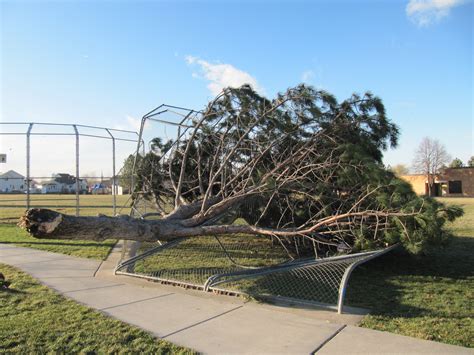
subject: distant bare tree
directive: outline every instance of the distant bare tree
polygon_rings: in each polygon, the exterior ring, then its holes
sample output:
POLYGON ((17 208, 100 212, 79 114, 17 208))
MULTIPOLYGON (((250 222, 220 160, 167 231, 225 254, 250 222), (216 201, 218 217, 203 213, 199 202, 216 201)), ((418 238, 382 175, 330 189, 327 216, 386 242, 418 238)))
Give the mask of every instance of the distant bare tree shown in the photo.
POLYGON ((409 170, 407 166, 404 164, 398 164, 388 169, 391 171, 396 175, 398 176, 405 175, 409 174, 409 170))
POLYGON ((428 186, 428 193, 431 197, 434 193, 434 187, 435 175, 439 173, 442 167, 450 161, 451 159, 444 146, 439 140, 425 137, 421 142, 415 153, 415 156, 413 162, 413 166, 414 170, 427 176, 428 186))

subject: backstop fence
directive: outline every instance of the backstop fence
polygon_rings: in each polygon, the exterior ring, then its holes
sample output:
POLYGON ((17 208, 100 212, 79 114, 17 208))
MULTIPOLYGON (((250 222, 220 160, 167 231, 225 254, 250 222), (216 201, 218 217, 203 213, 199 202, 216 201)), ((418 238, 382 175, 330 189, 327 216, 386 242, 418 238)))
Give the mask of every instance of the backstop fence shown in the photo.
MULTIPOLYGON (((80 215, 81 209, 90 208, 99 209, 110 208, 113 215, 120 213, 120 208, 126 205, 121 197, 119 202, 117 196, 125 192, 119 185, 119 181, 123 181, 117 163, 117 150, 121 151, 118 157, 123 159, 132 151, 139 138, 136 131, 77 124, 34 122, 0 122, 0 136, 7 158, 7 164, 1 164, 0 168, 13 167, 0 175, 0 208, 13 210, 23 208, 28 209, 34 207, 54 207, 69 210, 73 209, 76 216, 80 215), (81 207, 81 196, 87 193, 110 195, 112 199, 106 199, 98 205, 85 200, 81 207), (100 168, 108 171, 107 175, 83 174, 83 165, 94 170, 91 164, 94 161, 96 168, 100 159, 100 168), (54 175, 44 173, 46 165, 54 165, 61 162, 61 169, 54 175), (54 194, 61 194, 61 198, 50 198, 54 194), (95 182, 95 188, 91 188, 89 182, 95 182), (34 169, 41 172, 37 174, 33 173, 34 169), (67 165, 70 171, 63 171, 67 165)), ((133 174, 126 178, 133 179, 133 174)), ((128 185, 133 186, 133 180, 128 185)))

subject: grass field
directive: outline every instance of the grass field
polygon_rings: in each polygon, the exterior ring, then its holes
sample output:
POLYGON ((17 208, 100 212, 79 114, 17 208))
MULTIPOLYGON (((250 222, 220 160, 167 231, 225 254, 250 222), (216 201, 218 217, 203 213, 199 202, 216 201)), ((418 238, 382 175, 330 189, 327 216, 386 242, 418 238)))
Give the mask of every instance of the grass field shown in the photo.
POLYGON ((401 253, 392 253, 369 262, 356 269, 351 278, 348 291, 348 301, 349 305, 371 308, 371 315, 364 318, 361 325, 368 328, 383 330, 419 338, 470 347, 474 346, 474 198, 444 198, 440 201, 450 204, 462 205, 466 214, 449 226, 456 235, 449 245, 428 255, 416 257, 401 253))
POLYGON ((26 353, 33 354, 56 353, 79 353, 83 354, 94 353, 142 353, 165 354, 192 354, 191 350, 176 346, 166 341, 157 339, 148 333, 144 331, 90 309, 64 297, 42 285, 28 275, 10 266, 0 264, 0 270, 12 283, 9 290, 0 290, 0 353, 26 353))

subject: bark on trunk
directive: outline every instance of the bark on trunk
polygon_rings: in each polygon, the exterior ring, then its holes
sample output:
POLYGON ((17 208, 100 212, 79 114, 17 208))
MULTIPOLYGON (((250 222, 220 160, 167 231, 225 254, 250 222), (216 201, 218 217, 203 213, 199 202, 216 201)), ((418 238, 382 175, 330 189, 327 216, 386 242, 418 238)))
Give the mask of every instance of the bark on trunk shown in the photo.
POLYGON ((77 239, 101 241, 109 238, 116 239, 124 239, 140 241, 154 241, 161 240, 166 241, 174 239, 173 230, 176 226, 169 222, 164 223, 160 220, 151 221, 149 220, 135 219, 127 216, 111 217, 102 215, 95 217, 76 217, 63 214, 47 209, 30 209, 22 216, 18 225, 27 230, 34 238, 52 239, 56 238, 65 239, 77 239))

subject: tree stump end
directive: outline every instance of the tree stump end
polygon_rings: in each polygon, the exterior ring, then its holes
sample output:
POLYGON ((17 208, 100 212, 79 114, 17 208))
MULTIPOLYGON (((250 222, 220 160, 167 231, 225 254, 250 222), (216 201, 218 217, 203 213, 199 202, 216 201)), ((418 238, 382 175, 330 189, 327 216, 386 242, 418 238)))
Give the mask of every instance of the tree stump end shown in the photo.
POLYGON ((24 215, 20 219, 18 226, 23 229, 24 229, 30 234, 35 237, 47 236, 52 234, 57 228, 62 221, 64 217, 60 213, 47 209, 34 208, 26 211, 24 215))

